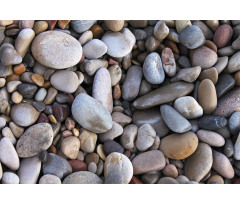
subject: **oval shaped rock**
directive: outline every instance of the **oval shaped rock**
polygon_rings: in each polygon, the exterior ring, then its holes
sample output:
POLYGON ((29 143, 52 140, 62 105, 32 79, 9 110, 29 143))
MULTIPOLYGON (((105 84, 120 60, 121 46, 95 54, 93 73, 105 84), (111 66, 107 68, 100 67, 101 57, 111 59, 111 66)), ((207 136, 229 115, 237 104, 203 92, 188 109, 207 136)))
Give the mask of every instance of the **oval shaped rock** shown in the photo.
POLYGON ((79 33, 84 33, 82 32, 86 31, 92 27, 96 22, 96 20, 72 20, 71 23, 72 26, 75 31, 79 33))
POLYGON ((81 172, 76 172, 69 175, 63 180, 63 184, 101 184, 103 183, 102 179, 95 174, 91 172, 85 171, 79 171, 81 172))
POLYGON ((34 156, 43 151, 48 149, 52 143, 53 139, 53 130, 50 124, 48 123, 39 123, 28 128, 20 138, 17 143, 16 148, 18 155, 23 158, 28 157, 34 156))
POLYGON ((163 67, 166 74, 170 77, 174 76, 176 73, 176 64, 174 56, 172 50, 169 48, 167 47, 163 49, 161 56, 163 67))
POLYGON ((71 159, 75 159, 77 158, 80 147, 80 142, 78 138, 74 136, 69 136, 65 138, 62 141, 61 146, 61 150, 63 154, 67 157, 71 159))
POLYGON ((33 55, 36 60, 41 64, 48 67, 58 69, 62 69, 70 67, 76 65, 80 60, 82 56, 82 48, 80 44, 76 39, 69 35, 59 31, 47 31, 41 33, 37 35, 32 44, 31 49, 33 55))
POLYGON ((101 57, 107 52, 107 48, 106 44, 102 41, 97 39, 94 39, 90 41, 83 46, 83 49, 84 57, 88 59, 97 59, 101 57))
POLYGON ((57 176, 49 174, 45 174, 47 175, 44 175, 40 178, 39 183, 40 184, 61 184, 61 181, 57 176))
POLYGON ((104 133, 98 135, 100 136, 98 137, 100 140, 100 141, 104 142, 108 140, 113 140, 117 137, 121 135, 123 133, 123 129, 122 126, 117 123, 113 121, 113 125, 111 129, 108 131, 104 133))
POLYGON ((231 56, 231 59, 230 57, 226 70, 228 71, 226 72, 233 73, 240 70, 240 51, 231 56))
POLYGON ((200 141, 204 142, 205 143, 206 143, 211 146, 220 147, 224 145, 225 143, 225 141, 223 137, 217 133, 213 132, 214 131, 204 130, 198 130, 196 133, 200 141))
POLYGON ((231 26, 227 24, 222 24, 224 25, 219 26, 215 32, 213 40, 217 47, 220 48, 225 47, 230 40, 233 34, 233 30, 231 26))

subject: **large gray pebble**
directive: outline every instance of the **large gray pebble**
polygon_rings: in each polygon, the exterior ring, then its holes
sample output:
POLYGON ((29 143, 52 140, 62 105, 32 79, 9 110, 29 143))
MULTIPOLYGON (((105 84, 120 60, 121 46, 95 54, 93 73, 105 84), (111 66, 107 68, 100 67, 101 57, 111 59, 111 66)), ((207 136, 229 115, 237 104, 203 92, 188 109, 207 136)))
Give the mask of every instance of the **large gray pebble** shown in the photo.
POLYGON ((85 171, 81 171, 73 173, 68 176, 63 180, 63 184, 101 184, 103 183, 102 179, 95 174, 91 172, 85 171))
POLYGON ((96 59, 101 57, 107 52, 107 48, 106 44, 102 41, 97 39, 94 39, 84 45, 83 48, 84 56, 88 59, 96 59))
POLYGON ((71 25, 76 32, 81 33, 85 32, 86 31, 93 26, 96 22, 96 20, 72 20, 71 23, 71 25))

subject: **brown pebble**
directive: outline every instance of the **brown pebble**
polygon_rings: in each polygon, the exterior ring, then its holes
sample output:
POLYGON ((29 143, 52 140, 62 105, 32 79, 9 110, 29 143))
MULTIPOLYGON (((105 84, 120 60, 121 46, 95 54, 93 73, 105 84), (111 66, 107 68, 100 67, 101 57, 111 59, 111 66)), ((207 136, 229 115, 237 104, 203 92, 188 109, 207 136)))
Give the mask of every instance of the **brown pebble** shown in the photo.
POLYGON ((61 29, 65 29, 68 24, 69 24, 71 20, 58 20, 57 24, 59 28, 60 27, 61 29))
POLYGON ((178 176, 178 171, 176 167, 172 164, 167 164, 169 165, 166 165, 162 171, 165 176, 175 178, 178 176))
POLYGON ((109 57, 109 62, 108 60, 109 65, 118 65, 120 64, 116 61, 110 58, 109 57))
POLYGON ((236 72, 236 74, 234 76, 236 86, 240 86, 240 71, 236 72))
POLYGON ((46 81, 42 86, 43 88, 47 88, 51 87, 51 85, 50 81, 46 81))
POLYGON ((205 79, 208 79, 212 81, 214 85, 215 84, 216 84, 218 80, 218 73, 216 68, 215 67, 211 67, 213 68, 207 69, 202 71, 201 74, 200 74, 198 79, 201 81, 205 79))
POLYGON ((216 45, 211 41, 210 40, 206 40, 204 44, 204 46, 208 47, 209 48, 215 52, 217 53, 217 49, 218 50, 216 45))
POLYGON ((87 171, 87 164, 82 161, 78 160, 70 160, 68 161, 72 168, 73 173, 74 172, 81 171, 87 171))
POLYGON ((90 153, 86 155, 85 160, 86 164, 88 165, 92 162, 96 163, 97 165, 99 161, 99 155, 96 153, 90 153))
POLYGON ((20 64, 16 65, 13 69, 14 73, 18 75, 19 75, 23 74, 26 70, 26 66, 25 68, 24 64, 20 64))
POLYGON ((113 94, 113 98, 117 100, 121 98, 121 89, 119 85, 120 84, 118 84, 114 86, 113 94))
POLYGON ((137 178, 134 176, 133 176, 130 182, 130 184, 143 184, 142 181, 141 181, 137 178))
POLYGON ((53 30, 57 22, 57 20, 48 20, 48 28, 49 30, 53 30))
POLYGON ((47 30, 48 26, 48 22, 46 21, 38 21, 34 23, 33 29, 36 35, 47 30))
POLYGON ((70 130, 66 130, 62 132, 62 136, 65 137, 72 136, 73 134, 70 130))
POLYGON ((15 73, 12 74, 6 78, 6 81, 7 83, 11 81, 20 81, 20 75, 14 74, 15 73))
POLYGON ((104 22, 108 29, 112 31, 117 32, 121 30, 123 28, 124 24, 124 20, 105 20, 104 22))
POLYGON ((175 42, 171 41, 167 39, 165 41, 165 45, 169 47, 173 52, 175 54, 179 55, 180 53, 178 48, 175 42))
POLYGON ((31 77, 32 81, 36 84, 41 87, 42 86, 44 85, 44 79, 42 75, 40 74, 33 74, 31 77))
POLYGON ((50 121, 51 122, 55 124, 57 124, 57 121, 55 117, 53 116, 55 115, 49 115, 48 117, 50 121))
POLYGON ((75 124, 74 120, 73 120, 69 117, 67 117, 65 121, 65 125, 68 130, 72 130, 75 126, 75 124))
POLYGON ((51 145, 48 149, 47 151, 50 153, 56 154, 57 151, 55 146, 53 145, 51 145))
POLYGON ((93 34, 93 38, 95 38, 99 39, 103 36, 104 32, 102 27, 99 25, 95 25, 97 24, 93 25, 90 29, 90 32, 91 30, 93 34))
POLYGON ((207 184, 211 184, 211 183, 215 182, 219 184, 224 184, 224 182, 223 178, 219 175, 215 175, 211 176, 208 180, 207 184))

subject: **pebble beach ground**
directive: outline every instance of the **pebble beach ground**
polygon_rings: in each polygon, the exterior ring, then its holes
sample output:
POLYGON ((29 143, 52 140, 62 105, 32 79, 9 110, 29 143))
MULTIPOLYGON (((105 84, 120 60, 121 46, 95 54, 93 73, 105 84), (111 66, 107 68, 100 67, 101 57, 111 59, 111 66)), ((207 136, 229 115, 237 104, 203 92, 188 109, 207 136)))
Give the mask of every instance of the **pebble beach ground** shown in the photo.
POLYGON ((240 20, 68 20, 0 20, 0 184, 236 184, 240 183, 240 20))

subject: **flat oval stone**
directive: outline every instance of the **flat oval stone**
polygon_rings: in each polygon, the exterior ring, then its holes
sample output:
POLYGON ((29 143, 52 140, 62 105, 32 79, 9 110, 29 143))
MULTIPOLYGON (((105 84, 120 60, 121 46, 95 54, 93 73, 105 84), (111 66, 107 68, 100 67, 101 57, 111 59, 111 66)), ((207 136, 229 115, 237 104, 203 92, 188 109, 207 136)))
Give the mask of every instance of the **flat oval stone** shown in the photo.
POLYGON ((194 82, 199 76, 201 72, 201 67, 199 66, 195 66, 197 67, 190 68, 180 69, 177 73, 175 77, 171 78, 171 80, 169 81, 174 82, 179 81, 181 80, 187 82, 194 82))
POLYGON ((161 87, 155 90, 150 92, 147 94, 136 99, 133 103, 134 108, 139 109, 145 109, 159 105, 173 101, 178 98, 184 96, 185 96, 192 92, 194 88, 194 86, 192 83, 180 82, 175 82, 177 83, 172 83, 168 85, 161 87))
POLYGON ((73 173, 74 172, 83 171, 87 171, 88 167, 87 168, 87 164, 80 160, 69 160, 69 164, 71 165, 73 173))
POLYGON ((24 83, 19 85, 18 86, 17 88, 19 92, 24 98, 29 99, 33 98, 38 88, 36 85, 24 83))
POLYGON ((69 175, 63 180, 63 184, 101 184, 103 183, 102 179, 95 174, 91 172, 85 171, 79 171, 81 172, 76 172, 69 175))
POLYGON ((179 35, 179 40, 181 44, 182 44, 189 49, 194 49, 199 47, 205 43, 205 38, 201 30, 198 26, 194 25, 193 25, 185 28, 179 35))
POLYGON ((9 172, 4 172, 2 178, 2 184, 19 184, 19 178, 15 173, 9 172))
POLYGON ((202 108, 194 98, 190 96, 183 96, 185 97, 181 97, 176 100, 175 100, 174 104, 174 108, 181 114, 186 118, 188 119, 192 119, 200 117, 203 115, 203 110, 202 108))
POLYGON ((61 184, 61 181, 57 176, 49 174, 45 174, 47 175, 44 175, 40 178, 39 183, 40 184, 61 184))
POLYGON ((62 70, 56 72, 51 75, 50 81, 53 87, 60 91, 62 91, 68 93, 72 93, 76 91, 79 85, 79 81, 78 77, 76 73, 72 71, 62 70))
POLYGON ((199 144, 195 152, 189 157, 186 160, 184 168, 184 173, 187 178, 193 181, 199 182, 200 181, 206 176, 211 169, 213 161, 212 150, 210 146, 204 143, 199 143, 199 144))
POLYGON ((163 118, 163 119, 169 128, 170 129, 175 132, 179 133, 183 133, 188 131, 191 130, 191 125, 188 120, 184 118, 181 114, 176 111, 175 109, 168 105, 162 105, 160 108, 161 114, 163 118))
POLYGON ((198 123, 199 127, 203 129, 210 130, 216 130, 222 128, 224 128, 227 124, 227 119, 223 117, 216 116, 210 115, 203 115, 205 116, 201 117, 198 123))
POLYGON ((161 57, 164 70, 166 74, 170 77, 174 76, 176 73, 176 64, 174 56, 172 50, 169 48, 167 47, 162 50, 162 52, 161 57))
POLYGON ((77 137, 73 136, 69 136, 65 138, 64 138, 61 143, 61 152, 67 157, 71 159, 75 159, 77 158, 80 147, 80 141, 77 137))
POLYGON ((18 155, 11 141, 6 137, 5 137, 1 139, 0 144, 0 161, 10 169, 14 171, 16 171, 19 167, 20 163, 18 155))
POLYGON ((231 26, 226 24, 222 24, 224 25, 219 26, 215 32, 213 39, 214 42, 218 48, 220 48, 225 47, 230 40, 233 34, 233 30, 231 26))
POLYGON ((68 161, 65 159, 55 154, 51 153, 50 153, 48 157, 48 158, 47 162, 43 163, 42 170, 44 175, 49 174, 55 175, 61 179, 72 173, 72 168, 68 161))
POLYGON ((83 51, 85 58, 90 59, 96 59, 101 57, 107 52, 107 48, 106 44, 102 41, 98 39, 94 39, 90 41, 83 46, 83 51))
POLYGON ((211 68, 217 61, 217 54, 212 50, 207 47, 203 46, 202 46, 198 48, 190 51, 190 55, 192 66, 199 66, 203 69, 211 68))
POLYGON ((47 31, 41 33, 35 37, 32 44, 31 49, 33 55, 36 60, 41 64, 48 67, 58 69, 62 69, 74 66, 75 65, 79 62, 82 56, 82 48, 80 44, 76 39, 69 35, 59 31, 47 31))
POLYGON ((231 57, 229 61, 226 69, 228 73, 232 73, 236 72, 240 70, 240 51, 236 53, 232 56, 231 57))
POLYGON ((123 131, 123 130, 122 126, 117 123, 113 121, 113 125, 111 129, 108 131, 104 133, 98 135, 99 140, 102 142, 104 142, 108 140, 113 140, 117 137, 121 135, 122 135, 123 131))
POLYGON ((97 21, 95 20, 72 20, 71 23, 70 23, 74 30, 79 33, 82 33, 86 31, 92 27, 97 21))
POLYGON ((36 184, 41 170, 41 162, 38 157, 39 156, 33 156, 35 157, 26 158, 21 160, 21 162, 20 167, 18 171, 18 175, 20 180, 20 184, 36 184))
POLYGON ((199 130, 196 133, 200 141, 201 141, 208 144, 208 145, 216 147, 220 147, 224 145, 225 143, 225 139, 219 134, 212 131, 206 130, 201 130, 203 129, 199 130))
POLYGON ((227 74, 221 74, 219 77, 218 81, 216 85, 216 87, 217 97, 220 98, 225 94, 231 90, 235 85, 235 81, 233 77, 231 75, 227 74))
POLYGON ((136 41, 135 37, 131 31, 127 28, 123 28, 121 31, 117 32, 106 32, 103 36, 101 40, 107 45, 107 54, 113 57, 119 58, 117 57, 123 57, 130 53, 136 41))
POLYGON ((113 124, 111 116, 107 110, 95 99, 91 97, 84 93, 80 93, 74 100, 72 106, 72 113, 75 120, 82 126, 86 129, 95 133, 102 133, 106 132, 111 129, 113 124))
POLYGON ((218 59, 215 65, 214 66, 217 70, 218 74, 220 74, 226 67, 228 63, 228 57, 226 56, 222 57, 218 57, 218 59))
POLYGON ((118 84, 121 79, 122 75, 122 71, 120 67, 118 65, 114 65, 110 67, 109 66, 108 70, 110 74, 111 80, 111 85, 114 86, 118 84))
POLYGON ((189 20, 176 20, 175 23, 177 32, 180 34, 184 29, 192 25, 191 21, 189 20))
MULTIPOLYGON (((228 138, 228 139, 225 140, 225 144, 223 150, 224 155, 228 157, 229 157, 233 156, 236 151, 234 151, 234 148, 232 140, 228 138)), ((239 154, 236 154, 237 157, 239 154)))
POLYGON ((234 112, 231 116, 228 121, 228 126, 231 133, 231 134, 235 135, 239 135, 238 134, 240 131, 240 111, 235 111, 237 112, 234 112))
POLYGON ((162 62, 160 57, 158 53, 154 52, 153 52, 147 56, 144 62, 143 67, 143 73, 145 78, 149 83, 154 84, 160 84, 164 81, 165 77, 165 71, 164 73, 162 62))
POLYGON ((109 154, 106 159, 105 161, 104 168, 104 177, 106 178, 112 173, 117 172, 121 175, 123 179, 123 183, 127 184, 131 181, 133 174, 133 166, 130 160, 124 155, 120 153, 114 152, 110 154, 109 154))
POLYGON ((161 20, 157 22, 154 27, 154 37, 158 40, 160 41, 164 39, 168 36, 169 32, 169 29, 165 22, 165 21, 164 21, 161 20))
POLYGON ((42 151, 47 150, 50 146, 52 144, 53 138, 53 131, 51 125, 48 123, 39 123, 28 128, 20 138, 17 143, 16 148, 18 155, 23 158, 27 157, 31 157, 36 155, 42 151))
POLYGON ((142 153, 141 153, 135 157, 132 161, 133 169, 134 173, 133 173, 134 175, 141 174, 153 171, 158 171, 162 170, 165 166, 166 165, 166 161, 164 156, 162 152, 158 150, 153 150, 142 153))
POLYGON ((228 158, 223 154, 214 150, 213 151, 213 161, 212 168, 222 176, 228 179, 232 179, 234 176, 234 170, 228 158))
POLYGON ((195 133, 194 133, 190 131, 182 134, 176 134, 178 133, 172 134, 167 136, 162 139, 161 140, 160 148, 159 148, 163 153, 165 156, 171 159, 178 159, 176 160, 184 159, 188 157, 194 153, 197 148, 198 144, 198 139, 195 133))
POLYGON ((129 101, 134 100, 137 96, 139 92, 141 82, 143 74, 142 69, 140 66, 134 66, 136 65, 132 66, 128 69, 126 77, 124 82, 122 86, 122 95, 123 99, 129 101))
POLYGON ((40 113, 31 105, 27 103, 21 103, 13 106, 11 110, 11 117, 14 122, 18 125, 25 127, 29 126, 33 124, 37 121, 38 118, 40 113))
POLYGON ((110 113, 112 112, 113 106, 112 92, 111 79, 109 71, 105 68, 100 68, 96 73, 94 79, 92 89, 92 97, 99 101, 109 112, 110 113))

